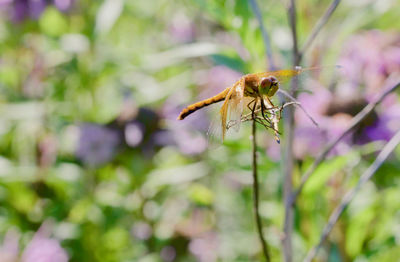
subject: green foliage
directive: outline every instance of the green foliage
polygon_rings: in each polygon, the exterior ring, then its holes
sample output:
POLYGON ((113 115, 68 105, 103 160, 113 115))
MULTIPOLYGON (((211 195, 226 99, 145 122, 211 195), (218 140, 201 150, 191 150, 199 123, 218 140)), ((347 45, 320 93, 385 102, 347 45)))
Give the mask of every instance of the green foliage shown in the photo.
POLYGON ((68 32, 68 23, 64 16, 55 8, 50 8, 49 6, 42 15, 39 21, 40 30, 45 34, 50 36, 57 37, 62 35, 68 32))
MULTIPOLYGON (((254 225, 251 185, 250 125, 243 123, 239 134, 228 137, 224 144, 217 148, 207 145, 205 135, 209 121, 206 114, 189 116, 185 123, 174 121, 183 105, 216 93, 216 89, 225 87, 242 74, 264 71, 267 66, 263 40, 248 0, 210 0, 98 1, 76 0, 74 6, 67 10, 59 10, 52 2, 35 18, 28 15, 18 22, 6 12, 0 13, 0 243, 7 241, 7 233, 18 231, 21 255, 42 224, 51 223, 50 234, 68 254, 70 261, 260 261, 261 253, 254 225), (107 133, 88 148, 81 147, 97 135, 82 135, 86 125, 107 133), (100 145, 108 139, 112 140, 104 149, 100 145)), ((324 261, 395 261, 399 256, 400 198, 399 151, 389 162, 385 163, 360 197, 348 208, 326 244, 324 261)), ((296 262, 316 242, 329 215, 345 192, 353 186, 359 175, 373 161, 374 156, 355 146, 342 155, 335 155, 323 162, 306 185, 296 207, 295 237, 296 262)), ((335 64, 345 39, 361 29, 397 30, 399 25, 394 1, 385 1, 393 8, 375 10, 372 2, 356 9, 353 2, 342 6, 324 29, 316 49, 305 56, 305 64, 335 64), (328 41, 329 51, 323 49, 328 41)), ((284 215, 282 166, 281 155, 271 132, 258 127, 258 152, 261 199, 260 208, 266 238, 270 244, 274 262, 282 259, 281 244, 284 215)), ((265 24, 271 37, 274 57, 279 68, 291 67, 290 35, 284 4, 278 1, 258 1, 265 24)), ((298 1, 298 32, 301 45, 329 1, 298 1)), ((312 159, 296 161, 297 172, 306 170, 312 159)))

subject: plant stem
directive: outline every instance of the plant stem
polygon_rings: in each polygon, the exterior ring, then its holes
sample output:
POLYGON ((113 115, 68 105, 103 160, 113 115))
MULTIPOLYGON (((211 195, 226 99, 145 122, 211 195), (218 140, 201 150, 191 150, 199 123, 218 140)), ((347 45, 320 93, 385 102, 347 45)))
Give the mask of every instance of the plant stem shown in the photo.
MULTIPOLYGON (((262 228, 261 218, 259 212, 259 192, 257 164, 257 152, 256 131, 255 108, 254 106, 251 116, 252 114, 252 155, 253 161, 252 165, 253 183, 253 204, 254 214, 256 222, 257 230, 262 247, 265 259, 267 262, 271 261, 268 249, 268 245, 263 235, 262 228)), ((256 0, 249 0, 252 9, 259 24, 263 39, 267 60, 268 68, 272 71, 276 69, 272 53, 270 38, 262 19, 262 16, 258 5, 256 0)))
MULTIPOLYGON (((294 111, 292 108, 288 108, 285 118, 285 130, 286 134, 285 138, 284 157, 283 159, 284 163, 284 188, 283 197, 285 205, 284 237, 282 242, 283 247, 284 262, 292 262, 292 238, 293 230, 294 208, 293 186, 292 181, 294 162, 293 150, 294 134, 294 111)), ((297 32, 297 28, 296 5, 295 0, 290 0, 290 4, 288 8, 288 19, 292 35, 293 47, 293 66, 299 66, 303 57, 304 53, 315 39, 322 28, 327 22, 332 15, 341 0, 334 0, 318 22, 301 50, 299 50, 297 32)), ((297 78, 294 78, 292 82, 291 95, 296 99, 296 92, 299 86, 297 78)))
POLYGON ((400 142, 400 129, 385 146, 379 154, 373 163, 361 176, 356 186, 346 193, 341 202, 332 213, 328 221, 328 222, 324 228, 320 237, 319 243, 315 246, 308 252, 307 257, 303 260, 306 262, 311 262, 324 242, 341 215, 350 202, 354 197, 363 185, 375 174, 378 169, 386 159, 393 151, 397 147, 400 142))
MULTIPOLYGON (((283 154, 283 170, 284 176, 283 197, 285 209, 284 224, 284 237, 282 241, 284 262, 292 262, 292 243, 293 225, 294 211, 289 201, 292 195, 293 187, 292 178, 294 162, 293 150, 294 134, 294 108, 287 108, 284 122, 285 130, 285 140, 283 154)), ((291 0, 288 12, 288 17, 292 35, 293 46, 293 50, 292 54, 293 58, 293 66, 299 65, 301 58, 299 54, 297 34, 297 28, 296 7, 295 0, 291 0)), ((298 88, 298 83, 297 78, 293 78, 290 95, 294 97, 298 88)))
POLYGON ((268 60, 267 62, 269 70, 274 71, 272 70, 276 70, 275 64, 273 58, 271 44, 269 35, 265 27, 263 22, 261 13, 257 3, 256 0, 249 0, 252 9, 258 21, 262 35, 265 48, 266 56, 268 60))
POLYGON ((289 200, 292 194, 293 188, 292 180, 293 166, 294 161, 292 152, 293 144, 293 129, 294 121, 293 108, 288 108, 287 113, 285 117, 285 135, 284 154, 283 171, 284 175, 283 196, 284 204, 285 208, 284 221, 284 236, 282 240, 284 261, 288 262, 292 262, 292 238, 291 240, 293 229, 293 210, 290 204, 289 200))
POLYGON ((298 196, 301 192, 305 184, 316 169, 319 165, 327 156, 332 149, 348 134, 366 118, 384 98, 395 90, 400 87, 400 81, 398 83, 383 91, 375 100, 371 102, 365 107, 355 116, 353 118, 348 128, 339 136, 331 141, 319 155, 310 167, 304 174, 301 179, 300 184, 298 188, 293 194, 290 200, 290 204, 292 205, 295 203, 298 196))
POLYGON ((313 29, 311 33, 303 46, 301 50, 300 55, 303 56, 304 54, 311 45, 312 43, 316 38, 318 34, 321 30, 323 26, 327 23, 329 19, 332 15, 334 11, 335 11, 341 0, 335 0, 333 1, 332 1, 330 6, 327 9, 324 14, 319 20, 313 29))
POLYGON ((268 246, 263 235, 262 228, 261 218, 259 212, 259 186, 258 182, 257 163, 257 153, 256 130, 256 122, 253 118, 252 125, 252 156, 253 160, 252 164, 253 186, 253 206, 257 229, 259 237, 262 247, 265 259, 267 262, 271 261, 268 249, 268 246))

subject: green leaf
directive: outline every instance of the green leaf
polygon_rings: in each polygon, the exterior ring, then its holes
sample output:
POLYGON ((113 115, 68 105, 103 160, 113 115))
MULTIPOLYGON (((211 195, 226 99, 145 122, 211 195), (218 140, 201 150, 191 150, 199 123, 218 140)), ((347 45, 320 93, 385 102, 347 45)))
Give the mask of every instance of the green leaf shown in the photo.
POLYGON ((66 19, 65 18, 56 8, 50 7, 44 11, 44 12, 40 18, 39 23, 40 28, 42 32, 50 36, 57 37, 67 32, 68 28, 68 24, 66 19))
POLYGON ((214 196, 213 192, 203 185, 199 184, 195 184, 189 187, 189 195, 191 200, 196 203, 202 205, 210 205, 212 204, 214 200, 214 196))
POLYGON ((343 168, 349 160, 349 156, 338 156, 340 157, 335 157, 334 159, 326 161, 322 164, 320 166, 309 179, 305 185, 303 191, 304 194, 312 194, 321 189, 326 183, 330 177, 334 172, 339 170, 343 168))
POLYGON ((28 187, 21 183, 12 183, 14 184, 9 184, 8 189, 8 201, 11 205, 13 207, 17 210, 22 213, 28 214, 34 207, 37 200, 37 197, 35 193, 28 187))
POLYGON ((2 83, 6 85, 11 87, 15 87, 18 85, 20 77, 18 70, 14 67, 10 66, 3 66, 0 71, 0 83, 2 83))
POLYGON ((351 218, 350 223, 347 229, 346 234, 346 250, 351 257, 354 257, 360 253, 361 253, 363 245, 365 241, 368 234, 368 227, 372 220, 375 216, 375 213, 373 207, 370 207, 359 213, 351 218))
POLYGON ((244 72, 245 70, 245 63, 238 57, 233 57, 221 54, 214 54, 216 55, 211 55, 211 57, 215 64, 222 65, 224 65, 230 68, 239 72, 244 72))
POLYGON ((235 14, 239 15, 240 16, 245 20, 249 19, 252 15, 249 5, 247 0, 237 0, 236 2, 235 0, 235 5, 234 10, 235 14))

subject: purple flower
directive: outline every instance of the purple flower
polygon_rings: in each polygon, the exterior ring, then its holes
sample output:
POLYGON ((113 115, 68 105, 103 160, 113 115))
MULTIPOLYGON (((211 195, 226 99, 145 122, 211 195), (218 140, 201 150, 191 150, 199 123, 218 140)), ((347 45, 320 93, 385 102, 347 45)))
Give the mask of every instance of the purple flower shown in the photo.
POLYGON ((54 4, 59 10, 63 12, 67 11, 72 7, 74 0, 54 0, 54 4))
MULTIPOLYGON (((365 88, 362 92, 369 101, 380 90, 385 86, 385 81, 392 75, 400 75, 400 38, 394 34, 380 32, 376 30, 372 30, 359 35, 353 36, 345 46, 342 56, 339 60, 339 64, 342 65, 346 73, 346 75, 356 90, 361 91, 360 88, 365 88)), ((340 86, 339 84, 338 90, 340 90, 340 86)))
POLYGON ((12 3, 14 0, 1 0, 0 3, 0 7, 6 6, 12 3))
POLYGON ((146 240, 150 238, 152 236, 153 232, 153 231, 150 225, 144 222, 138 221, 132 227, 131 231, 135 238, 142 240, 146 240))
POLYGON ((14 1, 13 10, 13 14, 12 18, 15 22, 19 22, 25 19, 28 15, 29 5, 27 0, 16 0, 14 1))
MULTIPOLYGON (((49 3, 49 1, 45 0, 1 0, 0 7, 5 10, 9 10, 11 9, 10 13, 11 15, 11 19, 16 22, 20 22, 28 18, 37 19, 39 18, 49 3)), ((68 11, 72 7, 74 0, 54 0, 53 4, 55 5, 57 9, 63 12, 68 11)))
POLYGON ((181 13, 177 13, 172 19, 172 21, 169 27, 169 31, 171 36, 175 42, 181 43, 185 43, 190 42, 194 39, 195 33, 194 25, 191 19, 190 19, 185 15, 181 13))
POLYGON ((199 99, 203 99, 211 97, 222 91, 236 82, 242 75, 241 73, 231 69, 225 66, 216 66, 206 71, 201 71, 197 72, 195 77, 197 84, 201 87, 200 90, 199 99))
POLYGON ((193 132, 186 130, 175 130, 174 135, 174 137, 180 151, 185 154, 190 155, 194 155, 202 153, 206 150, 207 146, 207 141, 205 137, 198 133, 193 132))
POLYGON ((132 147, 135 147, 139 145, 143 140, 144 136, 144 128, 142 124, 136 121, 135 122, 129 123, 125 126, 124 134, 125 136, 125 140, 128 145, 132 147))
POLYGON ((205 234, 201 237, 195 238, 190 242, 189 247, 190 252, 195 255, 200 262, 208 262, 217 261, 218 254, 217 253, 219 242, 218 244, 218 239, 216 235, 212 233, 209 233, 205 234))
POLYGON ((0 261, 3 262, 11 262, 16 261, 18 260, 19 246, 18 242, 20 236, 17 232, 13 230, 9 230, 6 234, 4 238, 3 244, 0 247, 0 261))
POLYGON ((22 256, 21 262, 35 262, 39 261, 44 262, 68 262, 68 256, 65 250, 62 248, 57 240, 46 237, 48 236, 43 235, 38 232, 34 237, 25 250, 22 256))
POLYGON ((299 127, 295 131, 294 152, 295 156, 300 159, 304 156, 308 154, 315 155, 317 154, 319 149, 326 143, 326 138, 321 131, 316 128, 312 127, 299 127))
POLYGON ((20 258, 18 254, 19 250, 18 242, 20 237, 19 234, 13 231, 8 231, 4 240, 3 244, 0 248, 0 261, 5 262, 21 261, 22 262, 35 262, 39 261, 44 262, 68 262, 68 255, 66 251, 62 248, 58 240, 50 237, 51 231, 51 227, 50 223, 45 222, 39 229, 35 234, 31 241, 27 245, 20 258))
POLYGON ((164 260, 162 261, 170 262, 174 261, 174 260, 176 257, 176 251, 174 247, 172 246, 166 246, 164 247, 163 247, 160 253, 160 257, 164 260))
POLYGON ((46 0, 15 0, 13 6, 13 15, 12 19, 16 22, 20 22, 27 18, 28 17, 30 17, 34 19, 38 19, 44 10, 46 6, 47 5, 46 0))
POLYGON ((176 144, 172 133, 170 130, 161 130, 153 134, 152 140, 153 140, 155 145, 160 146, 171 146, 176 144))
POLYGON ((364 129, 363 140, 360 140, 364 143, 370 142, 373 141, 382 140, 389 141, 392 136, 392 132, 388 129, 386 120, 382 118, 381 119, 377 119, 372 125, 368 126, 364 129))
POLYGON ((47 5, 45 0, 31 0, 28 2, 29 6, 29 11, 30 17, 34 19, 38 19, 44 10, 45 10, 46 6, 47 5))
POLYGON ((117 147, 120 143, 120 138, 118 132, 114 130, 100 125, 92 124, 85 124, 80 127, 80 135, 78 149, 76 153, 78 157, 86 164, 93 166, 99 165, 109 161, 113 158, 116 152, 117 147))
POLYGON ((400 130, 400 104, 394 104, 390 105, 393 98, 397 98, 395 94, 393 94, 390 96, 381 103, 386 107, 379 115, 379 116, 372 124, 365 127, 360 137, 357 137, 356 140, 359 143, 363 144, 368 142, 381 140, 385 141, 389 141, 396 131, 400 130))
MULTIPOLYGON (((304 113, 300 110, 296 110, 295 151, 296 157, 303 158, 307 155, 314 155, 318 153, 326 142, 340 135, 349 125, 352 117, 358 113, 384 89, 391 85, 391 77, 395 78, 400 75, 400 38, 394 34, 386 33, 374 30, 353 37, 346 43, 338 63, 344 68, 340 71, 345 75, 340 78, 335 90, 331 91, 325 87, 307 86, 314 92, 310 94, 300 94, 299 100, 312 117, 319 123, 320 129, 314 126, 304 113)), ((337 154, 342 154, 350 150, 353 143, 366 143, 378 140, 389 140, 396 130, 400 130, 400 108, 398 95, 393 94, 383 101, 381 105, 365 120, 355 132, 344 138, 332 153, 337 154)), ((276 150, 270 151, 276 155, 276 150)))

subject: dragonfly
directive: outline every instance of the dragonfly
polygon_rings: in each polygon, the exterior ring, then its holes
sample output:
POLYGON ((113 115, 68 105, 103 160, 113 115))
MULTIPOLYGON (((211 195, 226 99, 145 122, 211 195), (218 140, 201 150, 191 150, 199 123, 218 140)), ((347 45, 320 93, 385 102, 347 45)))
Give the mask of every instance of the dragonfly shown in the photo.
POLYGON ((320 67, 301 68, 299 65, 293 69, 289 69, 267 72, 248 74, 243 76, 231 86, 226 88, 221 92, 212 97, 195 103, 188 106, 182 110, 177 119, 182 120, 196 111, 212 104, 224 101, 219 112, 220 122, 215 128, 221 131, 222 140, 224 140, 227 130, 233 127, 237 131, 239 130, 241 121, 254 120, 271 129, 275 132, 275 140, 280 143, 278 125, 282 109, 286 106, 277 107, 272 103, 271 99, 278 91, 282 83, 287 81, 294 77, 299 75, 305 71, 320 69, 320 67), (249 115, 243 115, 245 104, 250 111, 249 115), (260 111, 261 115, 257 115, 260 111))

